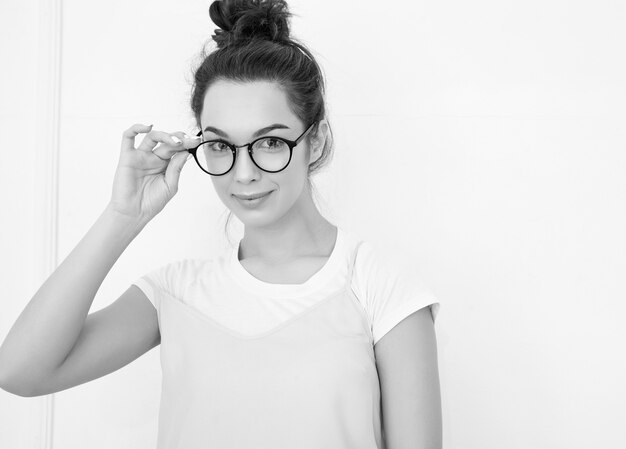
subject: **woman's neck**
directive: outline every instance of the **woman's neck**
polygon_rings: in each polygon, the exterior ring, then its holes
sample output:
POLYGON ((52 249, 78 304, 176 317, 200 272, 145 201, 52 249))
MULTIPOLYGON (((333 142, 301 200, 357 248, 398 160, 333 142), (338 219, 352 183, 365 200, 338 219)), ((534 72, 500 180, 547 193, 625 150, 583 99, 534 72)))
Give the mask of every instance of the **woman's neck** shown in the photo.
POLYGON ((299 206, 295 205, 292 211, 283 218, 281 222, 269 227, 252 227, 246 226, 242 240, 238 256, 240 260, 252 258, 258 259, 269 265, 278 265, 287 263, 295 258, 305 256, 327 256, 332 252, 336 239, 337 228, 320 214, 311 197, 307 194, 308 200, 304 197, 299 206))

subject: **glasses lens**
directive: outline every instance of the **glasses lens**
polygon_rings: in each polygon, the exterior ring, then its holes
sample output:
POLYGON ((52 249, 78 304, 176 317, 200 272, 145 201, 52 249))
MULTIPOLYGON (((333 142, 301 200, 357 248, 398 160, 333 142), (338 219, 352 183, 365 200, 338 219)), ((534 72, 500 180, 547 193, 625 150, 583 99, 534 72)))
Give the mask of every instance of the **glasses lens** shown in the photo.
POLYGON ((284 169, 289 162, 290 156, 290 150, 288 144, 281 139, 272 137, 267 137, 254 142, 252 149, 253 149, 253 159, 263 170, 272 171, 278 171, 284 169))
POLYGON ((214 175, 220 175, 226 173, 231 167, 233 160, 233 154, 231 148, 223 142, 219 141, 208 141, 199 146, 196 151, 196 157, 201 167, 206 171, 214 175))

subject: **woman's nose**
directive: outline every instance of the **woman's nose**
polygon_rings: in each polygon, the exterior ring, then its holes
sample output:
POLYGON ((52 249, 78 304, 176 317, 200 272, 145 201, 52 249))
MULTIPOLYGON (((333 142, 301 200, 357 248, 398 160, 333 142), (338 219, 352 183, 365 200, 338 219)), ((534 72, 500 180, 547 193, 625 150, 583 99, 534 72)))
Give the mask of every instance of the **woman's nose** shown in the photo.
POLYGON ((236 150, 237 152, 235 162, 235 164, 233 168, 234 172, 234 176, 237 180, 244 181, 244 182, 256 177, 258 177, 260 169, 253 162, 249 153, 247 147, 240 147, 236 150))

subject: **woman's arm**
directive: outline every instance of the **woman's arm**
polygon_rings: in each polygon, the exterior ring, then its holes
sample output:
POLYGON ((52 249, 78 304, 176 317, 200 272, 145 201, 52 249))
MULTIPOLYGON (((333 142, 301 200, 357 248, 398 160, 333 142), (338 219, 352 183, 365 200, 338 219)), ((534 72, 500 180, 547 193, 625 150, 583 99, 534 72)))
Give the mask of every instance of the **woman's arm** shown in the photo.
POLYGON ((387 449, 442 449, 442 424, 440 391, 436 337, 430 307, 424 307, 405 318, 379 340, 374 347, 378 372, 381 385, 383 430, 387 449))
MULTIPOLYGON (((198 139, 185 137, 184 132, 170 133, 152 130, 152 126, 136 124, 123 132, 119 162, 114 178, 111 199, 95 223, 73 250, 40 287, 19 316, 0 347, 0 387, 10 392, 27 396, 37 391, 39 385, 62 365, 76 344, 84 328, 85 322, 95 296, 107 274, 120 256, 151 219, 159 213, 177 192, 180 173, 187 158, 187 148, 192 148, 198 139), (135 149, 135 136, 146 133, 141 143, 135 149), (163 157, 153 153, 154 149, 160 150, 163 157)), ((92 318, 99 322, 111 312, 103 312, 92 318)), ((116 360, 105 366, 120 365, 116 360)), ((91 336, 88 347, 94 347, 91 336)), ((97 369, 91 376, 103 371, 97 369)), ((120 307, 113 307, 117 314, 120 307)), ((105 326, 108 333, 111 324, 105 326)))
POLYGON ((74 346, 81 332, 95 296, 108 272, 133 239, 140 233, 146 223, 117 213, 107 206, 94 224, 75 248, 46 280, 26 306, 14 324, 0 347, 0 386, 8 391, 27 396, 59 366, 74 346))

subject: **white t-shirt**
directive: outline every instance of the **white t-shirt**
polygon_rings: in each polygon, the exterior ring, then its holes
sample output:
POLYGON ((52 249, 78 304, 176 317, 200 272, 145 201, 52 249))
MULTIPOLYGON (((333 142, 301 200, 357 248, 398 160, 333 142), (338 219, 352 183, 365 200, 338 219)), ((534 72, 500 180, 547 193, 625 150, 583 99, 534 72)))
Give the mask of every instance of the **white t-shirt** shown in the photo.
POLYGON ((339 229, 334 249, 323 267, 303 284, 272 284, 259 280, 246 271, 237 258, 239 245, 210 260, 184 259, 159 268, 135 281, 157 308, 161 338, 162 388, 157 449, 253 448, 257 449, 298 448, 386 449, 382 420, 381 393, 373 345, 406 316, 423 307, 430 306, 434 317, 440 307, 435 297, 414 274, 396 268, 355 235, 339 229))
POLYGON ((329 258, 324 266, 303 284, 271 284, 258 279, 245 270, 238 258, 239 244, 216 257, 209 259, 182 259, 157 268, 132 282, 142 290, 157 309, 163 294, 169 294, 177 298, 237 335, 246 336, 258 335, 271 329, 306 310, 335 291, 344 283, 349 271, 350 254, 359 246, 354 265, 354 271, 351 287, 369 319, 372 344, 376 343, 397 324, 413 312, 429 305, 434 320, 440 308, 439 300, 410 267, 400 267, 388 254, 383 254, 353 232, 338 227, 337 241, 329 258))

